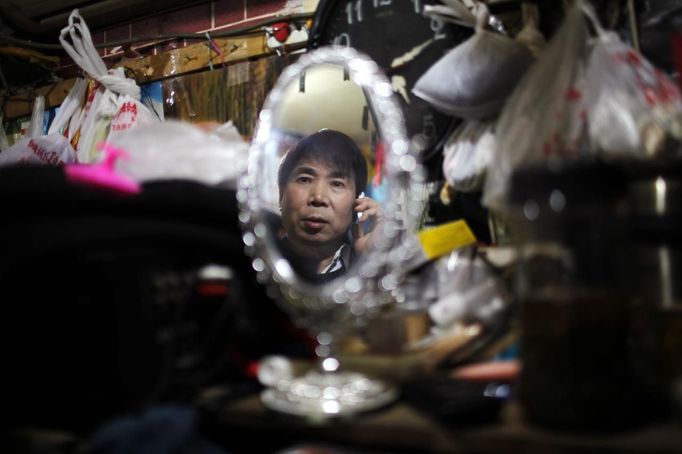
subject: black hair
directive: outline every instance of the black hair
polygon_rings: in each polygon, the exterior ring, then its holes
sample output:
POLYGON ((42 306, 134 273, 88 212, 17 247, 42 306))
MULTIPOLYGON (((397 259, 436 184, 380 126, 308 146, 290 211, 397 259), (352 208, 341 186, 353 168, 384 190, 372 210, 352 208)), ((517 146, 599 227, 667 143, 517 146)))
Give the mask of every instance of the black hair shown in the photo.
POLYGON ((356 143, 345 134, 335 130, 323 129, 302 139, 287 152, 278 170, 278 184, 281 190, 287 183, 291 173, 299 162, 306 160, 323 163, 329 167, 353 178, 355 183, 356 197, 363 191, 367 183, 367 164, 365 159, 356 143))

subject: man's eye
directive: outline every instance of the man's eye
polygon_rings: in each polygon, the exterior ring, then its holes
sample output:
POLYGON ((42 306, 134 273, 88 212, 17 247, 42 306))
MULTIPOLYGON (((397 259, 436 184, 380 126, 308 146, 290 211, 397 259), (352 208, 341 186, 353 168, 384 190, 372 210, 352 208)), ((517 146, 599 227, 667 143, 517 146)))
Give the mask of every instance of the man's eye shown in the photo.
POLYGON ((343 188, 346 186, 345 183, 346 182, 335 180, 331 182, 331 185, 336 188, 343 188))
POLYGON ((311 180, 311 178, 307 176, 299 176, 298 178, 297 176, 296 182, 301 183, 309 183, 311 180))

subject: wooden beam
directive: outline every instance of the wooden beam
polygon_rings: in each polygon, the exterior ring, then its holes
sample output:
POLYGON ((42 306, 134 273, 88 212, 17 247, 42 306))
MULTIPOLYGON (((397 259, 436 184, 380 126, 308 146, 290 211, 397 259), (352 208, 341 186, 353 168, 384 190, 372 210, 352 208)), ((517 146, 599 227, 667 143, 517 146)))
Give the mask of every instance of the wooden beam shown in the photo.
MULTIPOLYGON (((212 65, 215 69, 223 64, 227 65, 249 59, 258 58, 276 53, 266 45, 267 39, 265 33, 230 38, 218 38, 213 40, 223 53, 223 60, 216 51, 209 48, 206 41, 135 60, 126 60, 114 66, 121 66, 133 71, 138 84, 143 84, 208 68, 212 65)), ((16 118, 21 116, 30 115, 34 98, 42 93, 46 98, 46 108, 59 106, 75 82, 75 79, 70 79, 9 98, 5 106, 4 113, 6 119, 16 118), (44 95, 49 92, 49 97, 44 95)), ((305 47, 306 43, 302 42, 284 47, 284 51, 288 52, 305 47)))
POLYGON ((23 59, 31 63, 38 63, 50 66, 56 66, 60 64, 60 60, 59 57, 49 56, 41 52, 32 49, 28 49, 15 46, 0 46, 0 54, 7 55, 23 59))
MULTIPOLYGON (((137 82, 141 84, 203 69, 209 67, 209 62, 216 66, 221 64, 220 55, 209 47, 206 40, 186 47, 167 51, 161 54, 144 57, 136 60, 129 60, 116 65, 126 67, 134 72, 137 82)), ((214 41, 223 53, 225 63, 232 63, 250 58, 259 57, 271 53, 266 44, 266 38, 263 32, 259 34, 236 38, 216 39, 214 41)))
POLYGON ((8 99, 4 107, 4 119, 10 119, 32 114, 34 98, 42 94, 45 98, 45 103, 46 107, 52 107, 60 105, 68 94, 75 83, 76 79, 68 79, 53 83, 53 84, 37 88, 29 92, 14 96, 8 99))

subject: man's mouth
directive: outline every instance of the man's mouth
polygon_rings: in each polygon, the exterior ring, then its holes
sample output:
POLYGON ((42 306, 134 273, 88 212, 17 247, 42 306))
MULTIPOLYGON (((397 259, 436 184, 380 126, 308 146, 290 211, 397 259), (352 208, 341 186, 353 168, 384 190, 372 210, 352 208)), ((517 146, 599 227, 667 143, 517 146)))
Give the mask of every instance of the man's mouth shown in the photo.
POLYGON ((317 230, 322 229, 324 225, 328 223, 326 219, 322 217, 316 216, 311 216, 302 218, 302 222, 305 229, 310 230, 317 230))

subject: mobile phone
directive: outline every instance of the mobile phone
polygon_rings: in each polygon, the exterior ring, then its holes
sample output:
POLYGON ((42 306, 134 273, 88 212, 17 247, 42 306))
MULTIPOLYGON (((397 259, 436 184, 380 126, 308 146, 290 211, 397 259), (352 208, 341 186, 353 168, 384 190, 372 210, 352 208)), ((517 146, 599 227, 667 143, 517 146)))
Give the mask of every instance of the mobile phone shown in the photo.
MULTIPOLYGON (((361 236, 361 226, 359 221, 361 216, 362 216, 362 212, 357 212, 355 216, 350 228, 350 236, 351 244, 358 238, 361 236)), ((365 198, 365 193, 361 192, 357 199, 365 198)))

